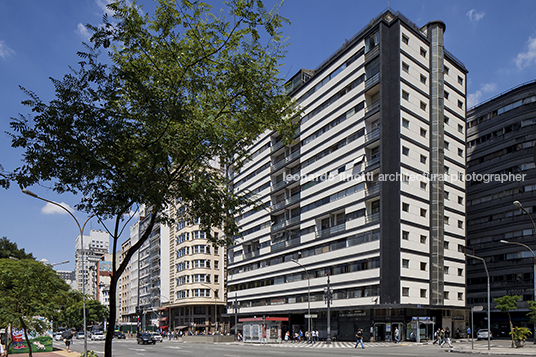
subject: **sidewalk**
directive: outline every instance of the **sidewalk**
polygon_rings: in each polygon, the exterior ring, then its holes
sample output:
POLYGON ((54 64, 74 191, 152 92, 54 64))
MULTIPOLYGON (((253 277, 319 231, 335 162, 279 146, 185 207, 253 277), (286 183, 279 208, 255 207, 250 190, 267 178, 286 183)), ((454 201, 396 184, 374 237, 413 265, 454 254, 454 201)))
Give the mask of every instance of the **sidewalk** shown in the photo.
POLYGON ((471 340, 463 339, 459 340, 452 340, 452 344, 453 348, 451 349, 445 346, 444 345, 443 350, 453 353, 477 354, 486 355, 510 355, 521 356, 525 355, 536 356, 536 344, 534 344, 532 339, 529 341, 525 342, 524 347, 518 348, 511 348, 511 340, 502 339, 498 340, 491 340, 489 352, 488 350, 487 340, 479 341, 474 340, 474 348, 472 348, 471 340))
MULTIPOLYGON (((35 352, 35 350, 32 354, 36 357, 65 357, 69 356, 73 357, 81 355, 78 353, 73 351, 69 353, 64 349, 55 348, 54 347, 53 352, 35 352)), ((18 356, 16 355, 11 355, 14 356, 18 356)))

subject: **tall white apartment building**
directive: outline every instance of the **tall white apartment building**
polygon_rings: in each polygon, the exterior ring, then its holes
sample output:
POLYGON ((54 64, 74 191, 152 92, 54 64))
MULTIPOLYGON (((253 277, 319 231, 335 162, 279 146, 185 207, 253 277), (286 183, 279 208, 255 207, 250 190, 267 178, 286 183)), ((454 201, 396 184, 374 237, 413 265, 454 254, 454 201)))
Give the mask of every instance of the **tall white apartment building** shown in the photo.
POLYGON ((465 65, 444 49, 443 36, 446 26, 442 21, 432 21, 420 28, 400 13, 387 10, 378 16, 314 70, 301 70, 286 84, 286 90, 304 109, 293 144, 286 146, 275 132, 263 134, 250 149, 253 158, 239 171, 232 174, 234 190, 254 192, 267 209, 246 211, 238 220, 242 230, 228 254, 228 315, 242 317, 265 316, 290 318, 282 330, 307 331, 309 321, 305 316, 310 309, 312 328, 320 331, 320 339, 327 336, 327 307, 324 294, 329 280, 333 299, 331 305, 331 333, 341 340, 353 340, 357 329, 364 328, 365 338, 373 337, 377 340, 390 340, 397 326, 405 339, 420 326, 429 333, 433 325, 463 330, 468 322, 465 311, 465 183, 458 178, 465 173, 466 73, 465 65))
POLYGON ((89 236, 84 235, 82 239, 78 235, 75 242, 75 273, 77 290, 82 291, 84 284, 85 293, 97 299, 97 291, 96 278, 98 274, 98 263, 103 255, 109 253, 110 237, 107 232, 99 230, 90 230, 89 236), (82 269, 82 260, 84 257, 84 269, 82 269), (82 241, 83 239, 83 248, 82 245, 82 241))

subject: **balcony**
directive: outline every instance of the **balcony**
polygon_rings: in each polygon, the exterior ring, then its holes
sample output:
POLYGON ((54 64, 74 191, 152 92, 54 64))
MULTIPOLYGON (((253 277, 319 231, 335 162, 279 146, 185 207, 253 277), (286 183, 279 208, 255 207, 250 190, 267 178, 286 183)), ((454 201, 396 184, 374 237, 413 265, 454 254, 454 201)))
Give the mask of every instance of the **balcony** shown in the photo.
POLYGON ((247 253, 244 253, 244 258, 246 259, 250 259, 256 257, 258 257, 260 255, 260 251, 259 250, 255 250, 247 253))
POLYGON ((368 168, 373 166, 377 164, 379 164, 380 160, 380 156, 379 155, 374 158, 370 159, 369 158, 366 162, 365 168, 368 168))
POLYGON ((345 231, 346 229, 346 223, 342 223, 342 224, 337 225, 323 229, 318 232, 317 231, 316 238, 317 238, 326 236, 345 231))
POLYGON ((287 206, 297 202, 300 200, 302 194, 298 193, 284 200, 280 201, 274 205, 272 207, 272 212, 279 210, 287 206))
POLYGON ((271 151, 272 153, 283 147, 284 145, 283 141, 280 141, 276 143, 272 146, 271 151))
POLYGON ((370 89, 380 82, 380 74, 379 72, 377 73, 371 77, 366 79, 365 84, 365 91, 369 90, 370 89))
POLYGON ((379 138, 380 134, 380 130, 381 129, 377 128, 365 135, 364 140, 365 138, 365 143, 373 141, 379 138))
POLYGON ((299 215, 297 216, 296 216, 286 220, 284 220, 276 224, 272 225, 271 230, 271 232, 274 232, 281 229, 300 222, 301 219, 299 215))
POLYGON ((365 222, 366 224, 373 223, 378 223, 380 219, 380 214, 378 211, 377 213, 371 214, 366 215, 365 218, 365 222))
POLYGON ((366 196, 370 196, 378 194, 380 191, 380 183, 373 185, 366 188, 365 195, 366 196))
POLYGON ((286 249, 292 247, 300 245, 301 241, 300 237, 296 237, 289 240, 284 241, 276 243, 271 246, 271 252, 278 252, 286 249))
POLYGON ((365 113, 367 114, 373 112, 378 109, 380 108, 380 102, 378 99, 377 101, 368 105, 367 105, 365 113))
POLYGON ((283 167, 288 163, 300 156, 301 150, 296 150, 296 151, 292 153, 288 156, 274 164, 271 169, 272 173, 278 170, 283 167))

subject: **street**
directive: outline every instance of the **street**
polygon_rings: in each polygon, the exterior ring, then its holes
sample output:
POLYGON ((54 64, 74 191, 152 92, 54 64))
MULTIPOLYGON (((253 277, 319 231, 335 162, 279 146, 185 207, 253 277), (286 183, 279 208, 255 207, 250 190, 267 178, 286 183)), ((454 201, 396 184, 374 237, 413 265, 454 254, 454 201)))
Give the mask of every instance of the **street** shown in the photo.
MULTIPOLYGON (((359 356, 409 356, 445 356, 449 349, 430 344, 404 343, 397 344, 384 342, 374 343, 365 343, 365 349, 358 348, 354 349, 355 342, 338 342, 328 345, 322 342, 312 345, 304 343, 289 343, 265 345, 236 343, 200 344, 166 340, 155 345, 137 345, 136 339, 113 340, 114 357, 153 356, 165 357, 169 356, 222 357, 268 357, 287 356, 296 357, 359 356)), ((96 352, 99 357, 104 356, 104 341, 88 341, 88 349, 96 352)), ((534 353, 534 348, 508 349, 508 355, 525 355, 530 352, 534 353)), ((471 342, 453 343, 455 352, 463 347, 464 352, 469 352, 471 348, 471 342)), ((491 349, 501 349, 508 346, 508 340, 503 341, 493 341, 491 349)), ((77 339, 71 347, 71 351, 82 352, 83 348, 83 342, 77 339)), ((484 353, 487 341, 475 341, 475 347, 484 353)))

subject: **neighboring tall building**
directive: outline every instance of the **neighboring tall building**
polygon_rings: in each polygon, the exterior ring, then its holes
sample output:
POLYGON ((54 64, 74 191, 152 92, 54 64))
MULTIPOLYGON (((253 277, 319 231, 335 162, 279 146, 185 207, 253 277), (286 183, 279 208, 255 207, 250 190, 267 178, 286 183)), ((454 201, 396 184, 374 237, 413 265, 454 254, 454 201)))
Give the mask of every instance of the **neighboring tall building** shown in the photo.
MULTIPOLYGON (((184 217, 184 206, 170 208, 170 215, 176 219, 176 223, 170 231, 169 248, 169 294, 170 302, 163 304, 172 310, 167 310, 166 314, 171 317, 169 324, 171 329, 212 332, 216 330, 226 332, 221 315, 225 309, 224 277, 225 267, 225 248, 214 246, 206 239, 204 232, 200 230, 199 221, 191 222, 184 217)), ((217 238, 221 238, 222 231, 214 228, 212 234, 217 238)))
MULTIPOLYGON (((131 303, 131 278, 132 266, 130 262, 119 278, 117 289, 117 321, 122 325, 136 324, 137 320, 136 311, 136 305, 131 303)), ((129 238, 121 245, 121 249, 117 255, 117 265, 119 266, 123 261, 128 250, 131 246, 131 239, 129 238)))
MULTIPOLYGON (((239 317, 264 316, 289 317, 288 327, 293 331, 307 329, 308 295, 308 277, 310 285, 310 305, 313 328, 319 329, 321 339, 327 336, 327 319, 324 292, 329 277, 333 294, 331 309, 331 331, 340 339, 354 339, 357 328, 364 328, 367 339, 371 333, 376 340, 389 340, 396 326, 407 336, 417 328, 417 319, 425 323, 434 320, 437 326, 463 329, 468 322, 465 310, 465 186, 457 177, 465 174, 465 139, 466 67, 443 48, 444 23, 436 20, 420 28, 401 14, 388 10, 377 17, 314 70, 301 70, 286 84, 286 90, 304 109, 293 144, 286 147, 277 133, 265 133, 250 149, 253 158, 238 172, 233 173, 234 189, 251 191, 259 197, 267 209, 250 211, 237 218, 242 230, 229 252, 228 301, 239 303, 239 317)), ((229 304, 227 312, 233 317, 235 310, 229 304)))
MULTIPOLYGON (((533 215, 536 211, 536 177, 534 149, 536 137, 536 82, 532 81, 518 86, 479 105, 468 111, 467 148, 467 173, 471 180, 467 185, 467 248, 470 253, 485 259, 489 270, 492 309, 494 309, 493 299, 506 295, 518 295, 522 297, 518 310, 512 313, 517 324, 527 322, 527 300, 533 300, 534 268, 533 256, 529 249, 519 245, 500 243, 501 240, 524 244, 536 251, 536 245, 531 218, 512 202, 519 201, 529 214, 533 215)), ((487 306, 487 276, 482 262, 475 259, 469 259, 467 276, 468 304, 487 306)), ((492 315, 492 328, 507 332, 509 328, 507 319, 492 315)), ((475 315, 477 326, 488 326, 483 312, 475 315)))
POLYGON ((97 299, 97 293, 96 278, 98 274, 98 263, 103 255, 109 253, 110 238, 108 232, 97 230, 90 230, 89 236, 83 236, 83 248, 81 242, 81 237, 77 236, 75 243, 75 270, 77 290, 82 291, 83 289, 83 283, 85 286, 85 293, 97 299), (82 257, 85 257, 84 262, 84 270, 82 270, 82 257))
POLYGON ((76 289, 76 280, 75 271, 59 271, 58 269, 57 273, 60 277, 62 279, 73 289, 76 289))

